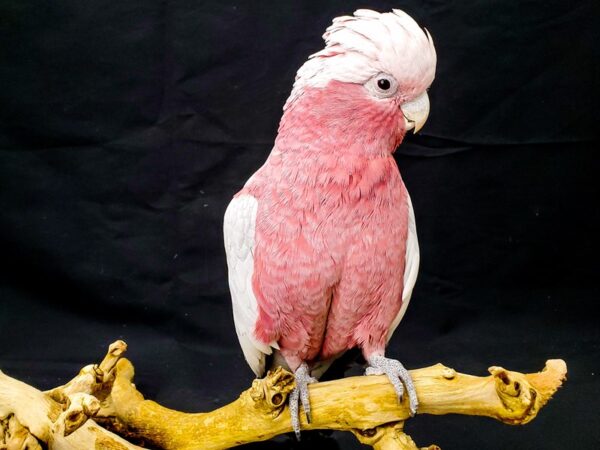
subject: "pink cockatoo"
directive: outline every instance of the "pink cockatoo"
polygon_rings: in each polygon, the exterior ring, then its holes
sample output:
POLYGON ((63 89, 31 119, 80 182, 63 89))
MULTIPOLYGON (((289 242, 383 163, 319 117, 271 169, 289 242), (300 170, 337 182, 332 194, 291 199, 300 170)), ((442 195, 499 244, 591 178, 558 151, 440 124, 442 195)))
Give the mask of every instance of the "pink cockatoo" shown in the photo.
POLYGON ((436 54, 430 35, 402 10, 383 13, 358 9, 353 16, 336 17, 324 34, 325 48, 312 55, 298 71, 291 94, 286 103, 274 146, 265 163, 246 183, 230 203, 224 217, 224 234, 235 327, 245 357, 256 376, 264 376, 268 354, 273 362, 295 371, 296 386, 289 399, 294 431, 299 435, 299 403, 310 423, 310 406, 307 387, 334 359, 350 349, 359 346, 368 364, 367 374, 387 374, 401 400, 406 389, 412 415, 417 411, 417 397, 410 375, 399 361, 384 357, 388 341, 405 313, 418 274, 419 252, 412 204, 392 155, 408 131, 421 129, 430 112, 427 91, 435 76, 436 54))

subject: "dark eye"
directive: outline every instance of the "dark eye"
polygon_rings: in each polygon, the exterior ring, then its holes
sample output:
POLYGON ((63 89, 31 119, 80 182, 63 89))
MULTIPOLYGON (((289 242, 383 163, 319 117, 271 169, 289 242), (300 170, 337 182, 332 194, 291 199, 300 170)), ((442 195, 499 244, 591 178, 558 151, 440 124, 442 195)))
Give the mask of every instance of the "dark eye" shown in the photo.
POLYGON ((389 80, 385 78, 381 78, 377 80, 377 85, 382 91, 386 91, 390 89, 391 88, 391 84, 389 80))
POLYGON ((370 93, 376 97, 381 98, 388 98, 392 97, 396 94, 398 87, 398 83, 395 78, 391 75, 386 73, 379 73, 371 78, 365 83, 365 87, 369 90, 370 93))

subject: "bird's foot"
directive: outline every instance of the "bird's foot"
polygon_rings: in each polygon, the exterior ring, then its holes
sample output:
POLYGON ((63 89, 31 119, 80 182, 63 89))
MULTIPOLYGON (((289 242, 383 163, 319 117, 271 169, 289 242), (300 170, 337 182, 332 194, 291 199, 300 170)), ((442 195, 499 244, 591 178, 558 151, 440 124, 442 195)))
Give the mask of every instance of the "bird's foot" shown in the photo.
POLYGON ((308 384, 316 382, 316 378, 310 376, 310 371, 306 363, 302 363, 294 373, 296 385, 290 394, 289 399, 289 405, 292 424, 297 439, 300 440, 300 428, 299 407, 300 401, 301 403, 308 423, 311 423, 311 414, 308 390, 308 384))
POLYGON ((365 375, 387 375, 393 386, 397 394, 399 401, 402 401, 405 390, 405 386, 409 399, 409 407, 410 415, 413 416, 417 413, 418 403, 417 394, 411 377, 409 373, 399 361, 381 356, 372 356, 367 359, 369 366, 366 370, 365 375))

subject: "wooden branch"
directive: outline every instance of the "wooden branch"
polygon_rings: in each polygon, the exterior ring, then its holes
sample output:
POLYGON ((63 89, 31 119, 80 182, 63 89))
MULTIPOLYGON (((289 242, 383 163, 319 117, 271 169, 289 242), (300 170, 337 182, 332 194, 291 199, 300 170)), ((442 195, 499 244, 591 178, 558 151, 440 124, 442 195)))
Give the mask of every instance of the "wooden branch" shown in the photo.
MULTIPOLYGON (((191 414, 174 411, 142 397, 133 384, 134 369, 129 361, 120 358, 126 347, 124 343, 118 342, 112 345, 106 358, 99 366, 86 366, 74 380, 45 394, 0 373, 0 450, 4 440, 12 444, 7 449, 37 449, 32 445, 25 447, 25 441, 31 438, 44 443, 53 442, 48 449, 55 450, 77 448, 81 450, 105 448, 125 450, 139 448, 111 434, 87 418, 92 416, 97 423, 130 439, 141 440, 156 448, 168 450, 224 449, 250 442, 265 440, 291 430, 291 422, 287 405, 287 397, 294 385, 293 375, 280 368, 271 372, 263 379, 254 380, 251 388, 243 392, 237 400, 212 412, 191 414), (112 441, 104 446, 98 446, 98 436, 112 441)), ((488 416, 509 424, 524 424, 532 420, 560 386, 566 375, 566 363, 561 360, 549 360, 541 373, 523 374, 492 366, 488 377, 478 377, 459 373, 441 364, 411 371, 420 402, 419 414, 462 414, 488 416)), ((418 448, 409 436, 403 432, 404 421, 409 418, 407 402, 399 404, 392 386, 385 376, 363 376, 313 384, 310 388, 313 420, 308 425, 301 414, 302 430, 331 429, 352 431, 361 442, 379 450, 414 450, 418 448)), ((431 445, 428 450, 439 449, 431 445)))
MULTIPOLYGON (((221 449, 251 442, 269 439, 277 435, 291 431, 291 421, 286 404, 287 396, 293 387, 293 375, 279 368, 263 379, 255 380, 251 388, 241 394, 238 400, 209 413, 187 414, 171 410, 143 398, 133 385, 133 366, 125 359, 117 364, 117 374, 112 393, 114 418, 131 429, 142 430, 144 436, 157 446, 164 449, 193 450, 201 444, 203 449, 221 449)), ((495 367, 489 368, 491 376, 479 377, 462 374, 440 364, 411 372, 418 393, 420 414, 461 414, 489 416, 509 424, 524 424, 533 419, 566 378, 566 363, 561 360, 549 360, 541 373, 527 375, 495 367)), ((407 403, 398 404, 393 388, 385 376, 362 376, 314 384, 309 387, 313 415, 311 424, 307 424, 301 414, 301 426, 303 430, 319 429, 362 430, 356 433, 361 441, 380 449, 413 448, 406 444, 393 446, 377 442, 401 439, 400 428, 369 431, 386 424, 402 422, 409 418, 407 403)))
POLYGON ((126 347, 123 341, 119 341, 110 346, 109 353, 100 366, 85 366, 77 376, 66 385, 45 393, 6 375, 0 371, 0 450, 41 450, 45 448, 52 450, 110 450, 141 450, 142 448, 128 442, 119 436, 97 425, 93 420, 88 420, 100 410, 100 398, 106 399, 106 395, 101 395, 102 388, 107 395, 110 391, 109 380, 114 379, 114 369, 116 362, 126 347))

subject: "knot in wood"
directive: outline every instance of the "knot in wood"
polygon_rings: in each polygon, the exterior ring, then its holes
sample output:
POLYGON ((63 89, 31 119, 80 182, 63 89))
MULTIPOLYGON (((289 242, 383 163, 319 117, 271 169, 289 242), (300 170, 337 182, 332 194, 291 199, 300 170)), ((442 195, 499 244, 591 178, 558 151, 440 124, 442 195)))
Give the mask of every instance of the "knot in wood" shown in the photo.
POLYGON ((254 407, 275 418, 281 413, 285 406, 286 400, 289 394, 293 389, 295 383, 294 376, 289 372, 279 367, 276 370, 268 372, 265 378, 254 380, 250 392, 250 397, 254 403, 254 407))
POLYGON ((508 413, 506 417, 502 419, 505 423, 516 424, 524 424, 532 420, 537 413, 536 403, 537 393, 530 385, 526 378, 523 374, 508 371, 501 367, 494 366, 489 368, 489 372, 493 375, 499 399, 508 413))
POLYGON ((58 430, 62 425, 63 429, 63 435, 67 436, 79 428, 91 417, 95 416, 100 409, 100 402, 94 397, 88 394, 82 393, 78 393, 70 396, 69 398, 70 402, 68 408, 59 417, 55 425, 55 429, 58 430))
POLYGON ((108 353, 112 356, 120 357, 127 349, 127 345, 124 341, 120 340, 118 340, 114 342, 109 346, 109 351, 108 353))
POLYGON ((442 377, 448 380, 454 379, 456 375, 456 371, 452 368, 448 367, 444 367, 444 368, 442 371, 442 377))
POLYGON ((360 430, 356 430, 358 431, 356 432, 365 437, 369 437, 370 438, 374 436, 377 432, 376 428, 368 428, 370 429, 360 430))

